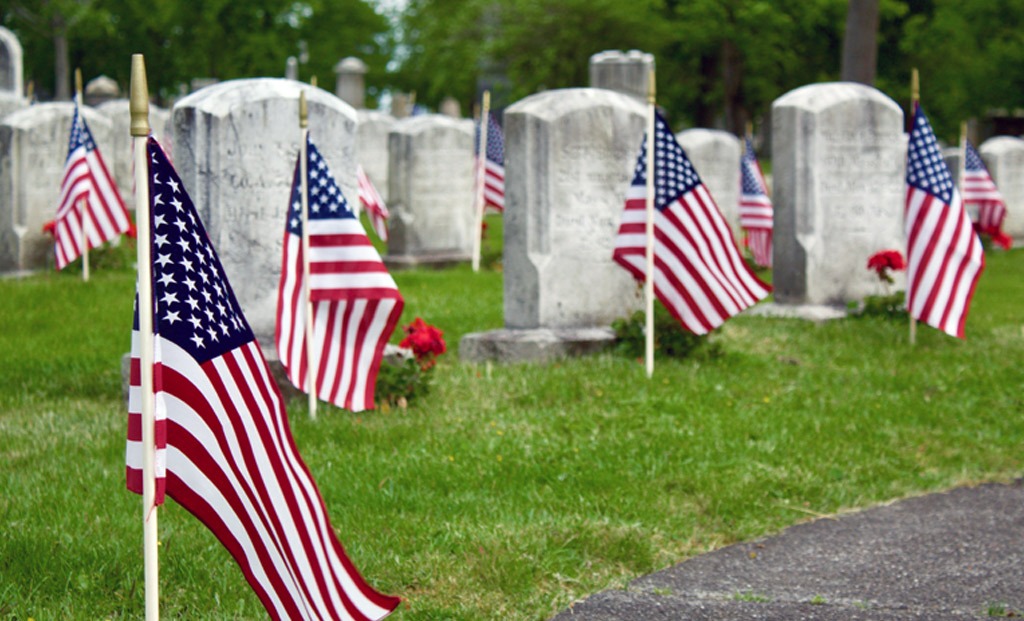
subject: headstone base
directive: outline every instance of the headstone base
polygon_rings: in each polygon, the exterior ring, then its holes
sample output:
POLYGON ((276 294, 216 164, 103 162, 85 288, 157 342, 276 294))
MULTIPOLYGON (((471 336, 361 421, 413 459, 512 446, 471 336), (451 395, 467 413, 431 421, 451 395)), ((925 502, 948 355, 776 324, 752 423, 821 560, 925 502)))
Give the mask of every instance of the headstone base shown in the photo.
POLYGON ((845 308, 833 306, 818 305, 779 304, 772 302, 759 304, 744 311, 744 315, 779 318, 795 318, 818 322, 846 318, 848 313, 845 308))
POLYGON ((427 267, 440 269, 471 261, 471 255, 459 252, 438 252, 429 254, 411 255, 386 255, 382 257, 385 266, 391 269, 409 269, 419 267, 427 267))
POLYGON ((461 361, 478 362, 493 361, 514 363, 525 362, 529 363, 548 362, 561 358, 576 357, 598 353, 610 347, 616 339, 612 328, 584 328, 542 329, 501 329, 485 332, 467 334, 461 339, 459 349, 461 361))

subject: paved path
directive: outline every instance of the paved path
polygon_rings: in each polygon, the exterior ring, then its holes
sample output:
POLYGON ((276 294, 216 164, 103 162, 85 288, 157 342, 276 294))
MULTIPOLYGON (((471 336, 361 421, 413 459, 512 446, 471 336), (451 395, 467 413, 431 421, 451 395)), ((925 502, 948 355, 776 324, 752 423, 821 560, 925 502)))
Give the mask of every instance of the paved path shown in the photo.
POLYGON ((873 621, 990 619, 1001 616, 1024 617, 1024 480, 1008 485, 989 484, 907 499, 860 512, 817 520, 791 527, 778 535, 753 542, 737 544, 691 559, 673 567, 633 581, 626 589, 598 593, 558 614, 552 621, 673 620, 755 621, 760 620, 873 621))

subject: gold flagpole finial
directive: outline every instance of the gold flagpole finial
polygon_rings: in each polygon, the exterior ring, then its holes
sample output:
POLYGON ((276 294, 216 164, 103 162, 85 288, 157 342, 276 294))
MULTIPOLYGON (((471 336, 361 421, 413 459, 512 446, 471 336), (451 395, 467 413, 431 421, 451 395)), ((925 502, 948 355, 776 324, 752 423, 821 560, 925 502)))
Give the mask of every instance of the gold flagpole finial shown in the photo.
POLYGON ((753 123, 750 119, 746 123, 746 137, 754 138, 753 137, 753 123))
POLYGON ((919 74, 916 67, 912 69, 911 82, 911 103, 913 109, 920 100, 919 74))
POLYGON ((654 105, 656 101, 656 86, 655 71, 653 68, 649 70, 648 98, 648 104, 654 105))
POLYGON ((144 58, 142 54, 132 54, 130 93, 130 114, 131 118, 130 131, 132 136, 141 137, 148 136, 150 132, 149 115, 149 98, 147 78, 144 58))
POLYGON ((83 85, 81 69, 76 67, 75 72, 75 92, 80 101, 83 94, 83 85))
POLYGON ((310 84, 313 88, 317 88, 318 86, 318 80, 316 75, 312 75, 310 80, 310 84))
POLYGON ((300 128, 304 129, 308 127, 308 107, 305 90, 300 92, 299 105, 299 124, 300 128))

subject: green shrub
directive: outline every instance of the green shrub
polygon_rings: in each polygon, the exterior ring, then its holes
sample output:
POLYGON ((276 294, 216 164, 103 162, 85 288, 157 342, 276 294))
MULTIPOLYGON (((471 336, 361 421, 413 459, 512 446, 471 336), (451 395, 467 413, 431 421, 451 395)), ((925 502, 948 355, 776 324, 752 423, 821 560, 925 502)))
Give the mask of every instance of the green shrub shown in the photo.
MULTIPOLYGON (((699 354, 711 358, 721 355, 721 346, 710 339, 710 335, 697 335, 684 329, 674 317, 659 303, 655 303, 654 316, 655 340, 654 345, 655 355, 680 359, 699 354)), ((611 324, 616 336, 616 351, 624 356, 632 358, 645 356, 645 313, 639 310, 629 317, 616 320, 611 324)))

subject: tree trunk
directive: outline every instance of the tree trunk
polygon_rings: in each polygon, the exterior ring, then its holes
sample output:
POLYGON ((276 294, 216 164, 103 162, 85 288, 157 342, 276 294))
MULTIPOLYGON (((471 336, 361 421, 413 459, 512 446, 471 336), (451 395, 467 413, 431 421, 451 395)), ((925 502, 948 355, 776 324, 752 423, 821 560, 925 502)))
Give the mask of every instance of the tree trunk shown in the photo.
POLYGON ((841 80, 856 82, 874 86, 877 61, 877 38, 879 26, 879 0, 849 0, 843 47, 841 70, 841 80))
POLYGON ((62 14, 55 12, 52 22, 55 59, 55 100, 60 101, 70 100, 70 86, 69 57, 66 24, 62 14))
POLYGON ((726 39, 722 45, 722 70, 723 98, 725 109, 725 122, 727 130, 736 135, 743 135, 745 131, 746 112, 744 106, 742 89, 743 67, 743 61, 740 51, 733 41, 726 39))
POLYGON ((695 127, 714 127, 715 121, 715 108, 707 103, 710 99, 711 93, 718 79, 718 65, 717 58, 710 54, 702 54, 700 58, 700 95, 697 100, 694 116, 695 127))

